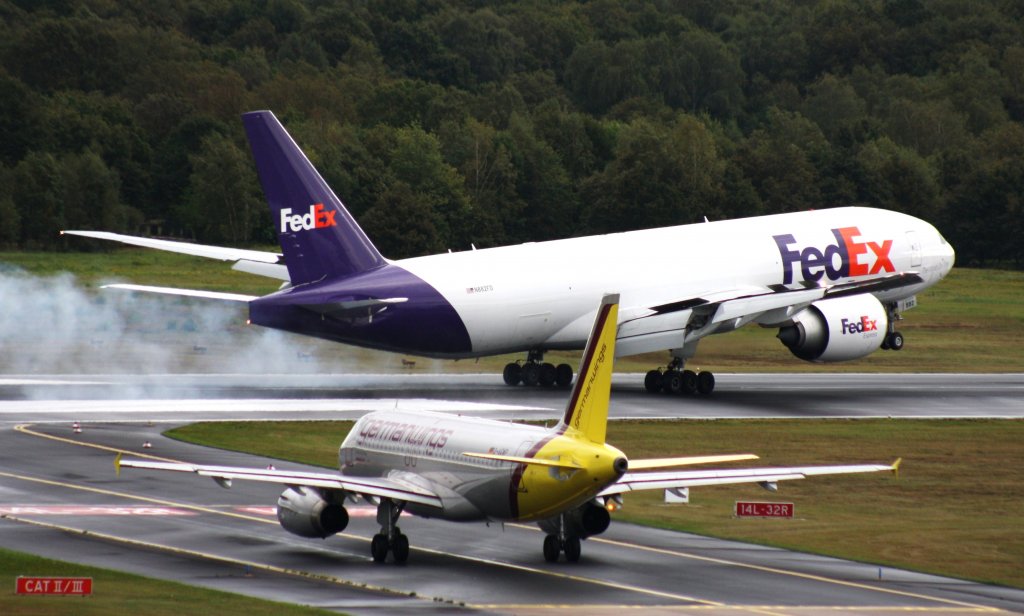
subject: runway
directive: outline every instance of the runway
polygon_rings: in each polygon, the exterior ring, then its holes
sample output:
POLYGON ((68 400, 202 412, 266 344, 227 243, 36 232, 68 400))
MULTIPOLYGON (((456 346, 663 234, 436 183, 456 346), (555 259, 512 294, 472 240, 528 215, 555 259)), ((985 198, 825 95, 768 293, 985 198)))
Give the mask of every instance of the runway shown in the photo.
MULTIPOLYGON (((54 376, 38 375, 0 377, 0 422, 141 421, 185 421, 242 419, 352 419, 372 410, 401 408, 450 411, 497 418, 548 419, 562 415, 567 391, 558 389, 506 387, 495 374, 436 374, 216 375, 167 374, 143 376, 120 375, 54 376)), ((679 397, 645 393, 640 374, 615 374, 610 414, 612 418, 712 418, 987 417, 1024 418, 1024 374, 721 374, 713 396, 679 397)))
POLYGON ((542 535, 534 526, 458 524, 404 517, 400 524, 414 546, 407 566, 373 565, 368 552, 368 539, 376 530, 372 509, 353 508, 353 521, 343 535, 323 541, 292 537, 278 526, 272 510, 280 488, 240 482, 227 491, 200 477, 125 470, 120 477, 113 476, 112 449, 201 463, 302 468, 277 461, 188 445, 160 437, 165 426, 102 423, 88 426, 80 436, 60 424, 2 428, 0 442, 0 544, 8 548, 226 590, 353 613, 447 612, 469 610, 491 613, 547 613, 569 609, 600 613, 642 609, 649 612, 752 613, 793 614, 842 612, 883 614, 919 611, 962 614, 997 611, 1024 612, 1024 592, 698 536, 614 523, 607 533, 584 542, 584 559, 577 565, 544 563, 540 550, 542 535), (138 445, 148 439, 154 448, 143 450, 138 445))

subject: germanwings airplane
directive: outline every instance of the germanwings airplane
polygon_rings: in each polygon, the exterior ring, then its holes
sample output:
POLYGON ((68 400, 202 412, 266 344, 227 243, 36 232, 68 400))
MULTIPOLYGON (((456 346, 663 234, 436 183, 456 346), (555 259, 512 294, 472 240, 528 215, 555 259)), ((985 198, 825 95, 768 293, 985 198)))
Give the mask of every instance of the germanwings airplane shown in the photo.
POLYGON ((551 428, 426 412, 373 412, 357 420, 339 449, 340 473, 317 473, 271 469, 213 466, 116 458, 118 473, 122 467, 187 472, 210 477, 227 489, 234 479, 268 482, 288 486, 277 502, 277 518, 285 530, 304 537, 323 538, 345 530, 348 522, 347 502, 361 500, 377 504, 377 520, 382 530, 371 539, 372 560, 383 563, 390 551, 395 562, 405 562, 409 555, 409 541, 396 524, 403 511, 423 517, 454 521, 503 521, 536 522, 546 534, 542 555, 551 563, 562 553, 572 562, 580 559, 582 539, 605 532, 610 523, 610 512, 620 508, 623 494, 630 491, 755 482, 774 492, 779 481, 831 474, 897 471, 900 460, 888 466, 879 464, 686 471, 664 469, 757 458, 749 454, 632 460, 605 441, 618 315, 618 295, 603 296, 580 366, 580 373, 560 422, 551 428))
POLYGON ((728 332, 749 323, 778 329, 781 341, 801 360, 832 363, 863 357, 880 348, 900 350, 904 337, 895 329, 902 312, 916 305, 915 295, 943 278, 954 264, 954 250, 931 224, 904 214, 859 206, 704 223, 443 254, 392 261, 384 259, 270 110, 244 114, 243 120, 283 254, 201 245, 91 231, 65 231, 73 234, 235 262, 234 269, 283 280, 281 290, 263 297, 123 284, 109 286, 124 289, 247 302, 251 323, 359 346, 437 358, 467 358, 526 351, 526 360, 506 365, 503 379, 510 385, 570 385, 573 368, 543 362, 545 351, 581 349, 603 290, 619 288, 622 300, 618 333, 618 356, 668 350, 672 358, 666 367, 649 371, 644 385, 651 391, 711 393, 715 375, 684 369, 704 336, 728 332))

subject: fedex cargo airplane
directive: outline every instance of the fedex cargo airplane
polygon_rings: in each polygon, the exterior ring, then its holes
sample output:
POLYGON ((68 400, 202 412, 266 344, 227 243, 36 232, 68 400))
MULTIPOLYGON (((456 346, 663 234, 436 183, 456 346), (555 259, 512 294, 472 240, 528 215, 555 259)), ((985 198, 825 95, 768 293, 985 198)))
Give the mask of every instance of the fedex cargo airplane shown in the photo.
POLYGON ((797 357, 811 362, 834 362, 861 358, 881 348, 899 350, 904 340, 896 328, 903 312, 916 304, 916 295, 942 279, 954 264, 954 250, 931 224, 905 214, 858 206, 720 221, 393 260, 382 256, 271 111, 245 113, 243 120, 283 253, 216 247, 91 231, 66 231, 73 234, 235 262, 234 269, 282 280, 279 291, 263 297, 123 284, 117 288, 246 302, 254 324, 371 348, 437 358, 469 358, 525 351, 525 360, 506 365, 503 378, 509 385, 570 385, 573 373, 568 363, 557 366, 543 362, 545 351, 582 349, 602 291, 612 287, 621 291, 617 353, 621 356, 668 350, 671 358, 666 367, 650 370, 644 383, 649 391, 709 393, 714 389, 714 374, 684 369, 701 339, 752 323, 778 329, 781 342, 797 357))
POLYGON ((303 537, 324 538, 345 530, 349 519, 346 503, 362 500, 376 504, 380 530, 370 542, 373 561, 384 562, 390 552, 395 562, 407 561, 410 542, 397 525, 401 512, 452 521, 505 521, 536 522, 546 534, 542 554, 551 563, 562 554, 572 563, 580 559, 582 539, 605 532, 610 523, 610 512, 622 505, 622 495, 630 491, 755 482, 774 492, 778 482, 818 475, 896 471, 900 463, 833 466, 744 468, 691 471, 665 470, 679 467, 754 459, 758 456, 746 454, 629 460, 624 453, 605 442, 618 314, 617 294, 602 297, 580 366, 580 372, 560 422, 552 428, 427 412, 372 412, 357 421, 340 446, 338 474, 270 469, 197 465, 179 462, 114 459, 119 474, 121 467, 194 473, 212 478, 224 488, 236 479, 268 482, 288 486, 277 501, 277 518, 285 530, 303 537))

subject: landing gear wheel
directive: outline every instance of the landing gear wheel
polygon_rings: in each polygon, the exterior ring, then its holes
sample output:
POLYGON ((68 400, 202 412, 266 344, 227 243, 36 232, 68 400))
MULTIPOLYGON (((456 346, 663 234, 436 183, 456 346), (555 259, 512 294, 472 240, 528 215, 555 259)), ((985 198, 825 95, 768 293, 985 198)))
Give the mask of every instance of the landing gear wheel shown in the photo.
POLYGON ((644 386, 647 391, 651 393, 657 393, 661 391, 663 386, 663 379, 661 371, 654 369, 656 370, 651 370, 645 375, 644 386))
POLYGON ((664 392, 670 394, 679 394, 682 390, 683 386, 682 375, 678 370, 668 370, 662 374, 662 387, 664 392))
POLYGON ((371 542, 371 554, 375 563, 383 563, 386 559, 389 547, 386 535, 378 533, 379 534, 374 535, 371 542))
POLYGON ((558 365, 556 369, 556 375, 555 384, 559 387, 567 387, 572 384, 573 374, 572 367, 568 364, 563 363, 558 365))
POLYGON ((886 341, 890 350, 900 351, 904 345, 904 339, 902 333, 895 331, 886 336, 886 341))
POLYGON ((890 350, 889 340, 889 336, 887 333, 883 338, 883 340, 880 346, 881 350, 890 350))
POLYGON ((568 562, 578 562, 581 556, 581 540, 577 537, 567 537, 564 542, 563 548, 568 562))
POLYGON ((705 395, 712 393, 715 387, 715 378, 712 372, 700 372, 697 376, 697 390, 700 394, 705 395))
POLYGON ((546 535, 543 544, 543 554, 546 562, 552 563, 557 561, 560 551, 560 547, 558 537, 555 535, 546 535))
POLYGON ((684 370, 681 374, 681 384, 682 392, 688 395, 692 395, 696 394, 698 390, 697 375, 694 371, 688 370, 684 370))
POLYGON ((402 564, 408 560, 410 550, 408 537, 404 534, 398 533, 394 538, 394 540, 391 546, 391 550, 396 563, 402 564))
POLYGON ((530 387, 538 385, 540 378, 540 367, 535 363, 527 363, 522 366, 521 373, 521 378, 524 385, 530 387))
POLYGON ((557 372, 555 366, 550 363, 544 363, 540 365, 539 374, 539 384, 544 387, 550 387, 554 385, 557 377, 557 372))
POLYGON ((504 367, 503 378, 506 385, 515 386, 521 382, 522 378, 522 367, 516 363, 509 363, 504 367))

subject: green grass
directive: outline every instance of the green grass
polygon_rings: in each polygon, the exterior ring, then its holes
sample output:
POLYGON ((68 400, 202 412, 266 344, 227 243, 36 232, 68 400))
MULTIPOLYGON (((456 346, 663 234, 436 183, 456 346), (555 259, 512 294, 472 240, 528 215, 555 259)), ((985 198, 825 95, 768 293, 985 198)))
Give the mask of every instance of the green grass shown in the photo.
POLYGON ((167 581, 163 581, 101 568, 75 564, 33 556, 0 548, 0 576, 6 589, 0 592, 0 613, 6 616, 27 615, 39 616, 73 614, 77 615, 144 614, 148 616, 179 616, 183 614, 244 614, 248 616, 305 615, 333 613, 311 608, 268 601, 167 581), (65 577, 93 577, 93 593, 89 596, 19 596, 15 594, 15 581, 18 576, 65 577))
POLYGON ((0 264, 12 265, 37 276, 49 276, 64 272, 72 274, 88 289, 113 280, 160 286, 180 287, 249 294, 264 294, 272 292, 280 286, 279 281, 232 270, 229 262, 155 250, 124 248, 101 253, 7 252, 0 252, 0 264))
MULTIPOLYGON (((919 307, 907 312, 899 328, 906 336, 906 348, 900 352, 878 352, 857 361, 818 366, 793 357, 775 337, 776 330, 748 326, 726 335, 712 336, 702 341, 690 366, 720 372, 1024 372, 1024 276, 1024 272, 956 268, 946 279, 919 296, 919 307)), ((276 290, 277 281, 232 271, 228 263, 154 250, 123 248, 101 253, 0 253, 0 274, 3 264, 17 266, 40 276, 66 271, 76 276, 82 284, 90 288, 114 278, 135 283, 261 295, 276 290)), ((393 354, 360 350, 304 338, 320 363, 356 359, 368 371, 403 370, 400 360, 393 354)), ((506 362, 524 358, 520 354, 461 361, 419 360, 413 371, 448 372, 500 372, 506 362)), ((616 368, 620 372, 642 372, 667 362, 668 353, 654 353, 619 359, 616 368)), ((549 361, 577 363, 579 352, 548 353, 549 361)))
MULTIPOLYGON (((722 453, 756 453, 762 457, 756 465, 789 465, 888 462, 902 456, 904 460, 899 478, 886 474, 826 477, 780 483, 779 494, 771 494, 754 485, 693 488, 689 505, 664 505, 660 491, 626 495, 625 508, 613 516, 617 519, 991 583, 1024 587, 1024 450, 1024 421, 1016 420, 686 420, 661 422, 625 421, 610 423, 608 440, 633 458, 722 453), (735 500, 763 500, 795 503, 796 518, 792 520, 735 519, 731 514, 735 500)), ((170 436, 202 444, 335 468, 338 445, 351 426, 351 422, 257 422, 196 424, 171 431, 170 436)))

